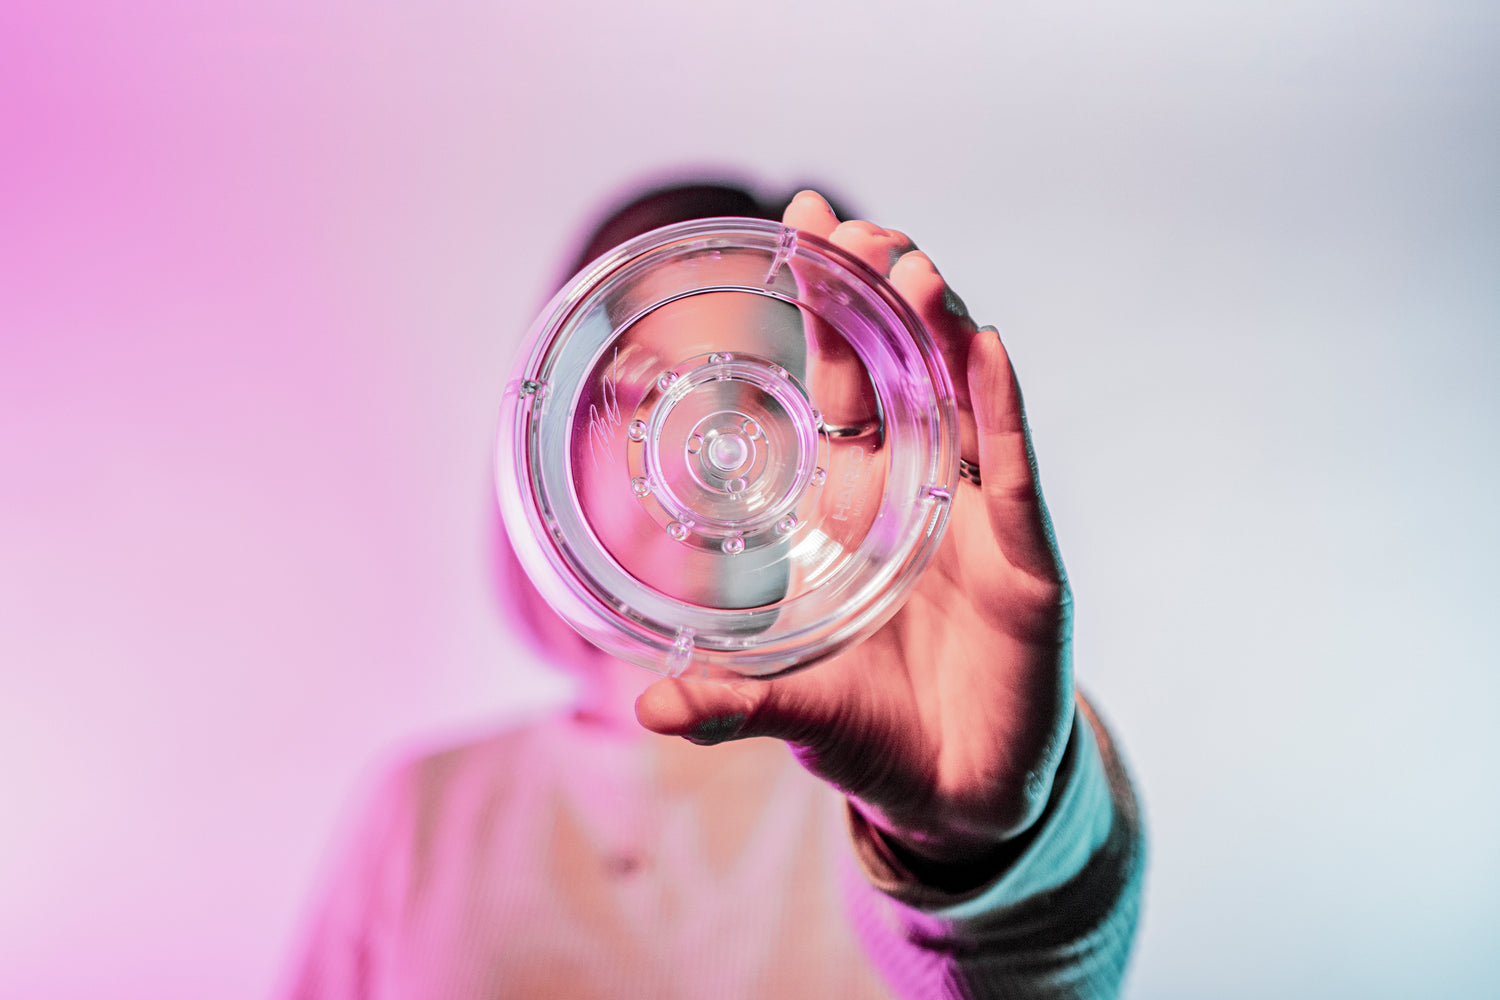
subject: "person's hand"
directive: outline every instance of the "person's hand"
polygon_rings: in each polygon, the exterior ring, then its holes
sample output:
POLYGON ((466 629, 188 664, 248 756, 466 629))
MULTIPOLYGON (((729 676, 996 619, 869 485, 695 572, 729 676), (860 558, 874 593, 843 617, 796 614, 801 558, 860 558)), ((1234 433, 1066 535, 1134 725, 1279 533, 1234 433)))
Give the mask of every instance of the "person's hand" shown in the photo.
POLYGON ((706 743, 758 735, 787 740, 806 769, 852 796, 862 814, 920 860, 957 865, 976 863, 1033 822, 1044 805, 1071 726, 1070 597, 1037 481, 1019 393, 1005 349, 994 329, 978 329, 929 260, 904 235, 860 221, 840 223, 820 195, 804 191, 787 208, 784 223, 829 240, 887 276, 925 324, 942 351, 957 392, 962 458, 979 466, 982 486, 960 479, 940 548, 901 610, 870 639, 810 669, 769 681, 658 680, 640 696, 635 711, 645 728, 706 743))

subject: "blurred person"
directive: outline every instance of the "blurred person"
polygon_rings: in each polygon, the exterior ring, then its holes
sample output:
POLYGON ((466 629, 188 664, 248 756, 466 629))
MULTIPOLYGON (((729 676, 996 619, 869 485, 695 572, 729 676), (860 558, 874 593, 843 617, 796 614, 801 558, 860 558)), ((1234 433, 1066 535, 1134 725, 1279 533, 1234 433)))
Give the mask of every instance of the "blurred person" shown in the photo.
POLYGON ((507 602, 548 658, 582 677, 578 703, 557 716, 410 761, 387 776, 344 852, 318 912, 292 994, 298 998, 635 997, 1116 997, 1134 936, 1144 862, 1143 838, 1132 790, 1109 735, 1072 683, 1070 593, 1042 498, 1018 386, 996 330, 978 327, 928 258, 901 232, 845 220, 815 191, 769 206, 739 187, 697 183, 652 191, 609 216, 585 243, 574 269, 630 238, 668 223, 725 215, 770 218, 833 242, 888 278, 935 338, 955 383, 963 470, 942 544, 901 610, 870 639, 809 669, 767 681, 656 680, 590 646, 547 607, 504 548, 507 602))

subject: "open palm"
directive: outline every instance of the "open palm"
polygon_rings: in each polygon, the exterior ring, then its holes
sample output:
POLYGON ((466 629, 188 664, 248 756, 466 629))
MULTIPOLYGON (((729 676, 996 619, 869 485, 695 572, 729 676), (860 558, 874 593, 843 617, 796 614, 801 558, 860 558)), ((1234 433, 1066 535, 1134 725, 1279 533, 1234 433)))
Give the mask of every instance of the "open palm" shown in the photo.
POLYGON ((936 861, 961 861, 978 856, 1030 824, 1044 805, 1071 721, 1072 685, 1069 657, 1070 599, 1035 476, 1018 388, 997 333, 978 329, 927 258, 904 235, 863 222, 839 222, 821 196, 806 191, 789 205, 783 222, 829 240, 887 276, 925 324, 943 352, 957 393, 962 457, 982 468, 983 486, 961 480, 941 546, 901 610, 871 638, 812 669, 770 681, 712 682, 664 679, 647 688, 637 703, 637 716, 648 729, 704 741, 767 735, 786 740, 807 769, 850 795, 872 822, 915 853, 936 861))

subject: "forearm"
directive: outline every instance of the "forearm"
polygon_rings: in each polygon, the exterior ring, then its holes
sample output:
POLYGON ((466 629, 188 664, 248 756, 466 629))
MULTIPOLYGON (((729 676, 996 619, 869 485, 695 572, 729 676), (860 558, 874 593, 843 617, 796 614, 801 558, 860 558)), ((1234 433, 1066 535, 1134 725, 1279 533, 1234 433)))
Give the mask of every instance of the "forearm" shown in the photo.
POLYGON ((963 892, 926 884, 855 810, 849 811, 856 858, 865 877, 849 882, 853 916, 870 955, 899 993, 908 996, 1101 998, 1117 996, 1134 933, 1144 864, 1144 840, 1131 787, 1105 730, 1082 701, 1045 811, 1035 825, 1019 838, 1019 849, 998 855, 1002 865, 990 881, 963 892))

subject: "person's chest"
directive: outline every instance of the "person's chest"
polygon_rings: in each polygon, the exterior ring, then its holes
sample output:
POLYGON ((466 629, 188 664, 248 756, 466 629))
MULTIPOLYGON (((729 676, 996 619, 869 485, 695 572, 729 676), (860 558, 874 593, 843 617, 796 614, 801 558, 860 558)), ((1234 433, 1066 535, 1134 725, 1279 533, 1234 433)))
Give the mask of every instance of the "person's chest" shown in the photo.
POLYGON ((779 746, 767 744, 702 748, 635 739, 613 747, 564 730, 544 734, 515 765, 526 769, 505 800, 488 803, 455 827, 472 829, 474 835, 446 850, 468 856, 463 864, 444 864, 414 885, 407 925, 426 929, 413 940, 413 995, 535 997, 881 997, 887 995, 851 931, 838 882, 843 829, 839 797, 801 771, 779 746))

